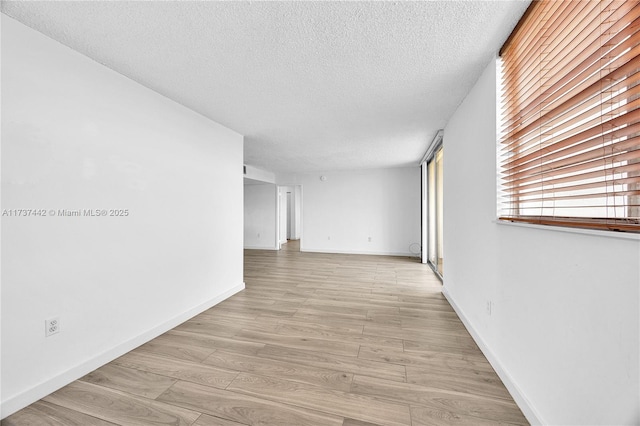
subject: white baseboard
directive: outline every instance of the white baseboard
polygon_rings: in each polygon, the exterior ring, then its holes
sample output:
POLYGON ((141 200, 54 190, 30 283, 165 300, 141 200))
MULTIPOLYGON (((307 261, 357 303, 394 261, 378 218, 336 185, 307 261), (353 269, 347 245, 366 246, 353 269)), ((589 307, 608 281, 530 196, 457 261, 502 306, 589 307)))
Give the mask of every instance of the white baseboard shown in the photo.
POLYGON ((505 370, 497 357, 489 348, 472 325, 462 310, 457 304, 445 287, 443 287, 442 293, 453 308, 478 346, 500 378, 518 406, 521 410, 528 421, 533 425, 542 425, 546 424, 535 408, 520 389, 506 369, 505 370))
POLYGON ((100 367, 149 341, 193 317, 234 295, 245 288, 244 282, 227 291, 174 317, 163 323, 96 356, 81 364, 62 373, 2 402, 0 409, 0 418, 4 418, 50 394, 100 367))
POLYGON ((336 254, 349 254, 368 255, 391 256, 413 257, 418 258, 415 254, 408 252, 391 252, 369 251, 347 250, 336 250, 318 249, 302 247, 300 249, 301 252, 336 254))
POLYGON ((278 249, 277 247, 269 246, 244 246, 244 249, 253 250, 268 250, 277 251, 278 249))

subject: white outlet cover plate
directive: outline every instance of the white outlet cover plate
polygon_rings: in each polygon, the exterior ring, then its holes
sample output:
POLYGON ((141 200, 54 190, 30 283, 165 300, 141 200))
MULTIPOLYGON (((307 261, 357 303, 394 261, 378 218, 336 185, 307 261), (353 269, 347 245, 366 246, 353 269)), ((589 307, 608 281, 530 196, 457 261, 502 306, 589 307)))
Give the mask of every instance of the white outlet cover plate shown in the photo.
POLYGON ((60 322, 58 317, 54 317, 56 318, 52 318, 45 320, 45 336, 47 337, 57 333, 60 331, 60 322))

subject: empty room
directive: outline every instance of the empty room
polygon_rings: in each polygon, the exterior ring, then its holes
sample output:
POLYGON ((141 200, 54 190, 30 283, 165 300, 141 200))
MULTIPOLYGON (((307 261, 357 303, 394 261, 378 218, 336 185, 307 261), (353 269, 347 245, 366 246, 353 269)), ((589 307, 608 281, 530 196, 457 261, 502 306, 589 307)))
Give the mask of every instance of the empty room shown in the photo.
POLYGON ((1 1, 1 32, 0 418, 3 426, 76 425, 280 425, 391 426, 446 425, 640 425, 640 2, 619 0, 369 1, 1 1))

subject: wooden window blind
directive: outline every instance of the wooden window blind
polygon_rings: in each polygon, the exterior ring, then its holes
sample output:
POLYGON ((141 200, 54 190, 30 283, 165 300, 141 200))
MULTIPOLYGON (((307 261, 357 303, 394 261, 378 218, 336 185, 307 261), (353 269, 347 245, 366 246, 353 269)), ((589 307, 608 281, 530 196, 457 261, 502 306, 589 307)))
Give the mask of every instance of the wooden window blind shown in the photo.
POLYGON ((533 2, 501 50, 502 83, 501 88, 501 123, 499 147, 500 182, 499 219, 542 224, 640 232, 640 56, 640 1, 555 1, 541 0, 533 2))

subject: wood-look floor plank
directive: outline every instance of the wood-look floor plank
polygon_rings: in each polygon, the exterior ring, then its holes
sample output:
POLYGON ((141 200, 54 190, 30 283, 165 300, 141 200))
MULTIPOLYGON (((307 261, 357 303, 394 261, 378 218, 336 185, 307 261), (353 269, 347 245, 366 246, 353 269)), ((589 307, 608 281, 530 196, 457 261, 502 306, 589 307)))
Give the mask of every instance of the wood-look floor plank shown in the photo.
POLYGON ((350 278, 337 279, 333 276, 330 282, 322 282, 306 280, 302 283, 297 285, 297 289, 305 289, 309 291, 313 290, 315 293, 318 289, 325 290, 334 290, 342 292, 346 295, 355 296, 359 294, 367 294, 371 293, 373 283, 353 283, 350 278))
MULTIPOLYGON (((362 293, 360 292, 349 294, 344 291, 332 289, 319 288, 315 292, 314 297, 316 297, 320 300, 349 300, 362 301, 362 293)), ((366 298, 370 301, 382 301, 397 302, 399 297, 391 294, 375 294, 367 293, 366 298)))
POLYGON ((213 350, 220 349, 247 354, 254 354, 265 347, 265 343, 258 343, 241 340, 238 340, 232 337, 230 338, 190 332, 183 332, 173 329, 161 336, 167 338, 173 343, 181 345, 186 344, 205 348, 213 350))
POLYGON ((224 307, 222 306, 218 309, 216 309, 216 313, 224 313, 232 316, 234 314, 239 317, 248 314, 247 317, 254 316, 254 317, 261 316, 266 316, 279 318, 282 317, 289 317, 295 314, 297 308, 293 308, 286 306, 274 306, 272 307, 240 307, 236 306, 224 307))
POLYGON ((303 309, 299 309, 297 313, 292 317, 287 319, 292 321, 296 320, 314 323, 338 326, 359 327, 363 327, 369 322, 367 318, 356 317, 356 318, 338 315, 328 315, 322 312, 314 311, 301 312, 303 309))
MULTIPOLYGON (((402 317, 396 314, 379 314, 381 313, 371 314, 371 313, 367 315, 365 325, 379 325, 395 327, 402 328, 402 317)), ((363 332, 364 335, 364 329, 363 332)))
MULTIPOLYGON (((308 296, 307 294, 298 294, 283 290, 278 291, 273 289, 264 291, 260 289, 246 289, 242 292, 236 294, 232 297, 238 297, 242 300, 253 300, 271 302, 276 299, 284 301, 299 303, 303 303, 307 300, 308 296)), ((264 285, 268 285, 267 283, 263 283, 264 285)))
POLYGON ((335 314, 358 318, 366 318, 367 314, 367 308, 360 308, 345 306, 325 305, 327 304, 316 303, 314 299, 310 299, 302 305, 301 309, 305 311, 313 311, 322 312, 326 315, 331 315, 335 314))
POLYGON ((375 324, 367 324, 364 328, 363 335, 382 336, 403 339, 405 342, 404 346, 405 350, 412 350, 416 351, 427 350, 434 350, 427 348, 430 346, 459 349, 465 351, 481 354, 476 344, 472 339, 458 333, 454 332, 450 334, 445 330, 439 329, 435 332, 428 327, 420 328, 412 328, 375 324))
POLYGON ((485 397, 425 387, 408 383, 403 383, 363 376, 355 375, 352 386, 352 392, 360 394, 373 396, 391 401, 404 402, 446 412, 455 412, 456 414, 488 420, 496 422, 502 421, 514 424, 527 424, 526 420, 514 402, 498 398, 485 397))
POLYGON ((196 410, 210 415, 248 425, 277 425, 288 426, 292 425, 309 426, 338 426, 342 424, 342 417, 321 413, 287 404, 283 404, 259 397, 254 397, 233 392, 222 390, 187 382, 178 382, 157 399, 160 401, 192 410, 196 410))
MULTIPOLYGON (((249 297, 242 293, 239 293, 237 297, 230 298, 225 300, 217 305, 215 307, 226 307, 230 306, 237 307, 262 307, 266 306, 269 307, 275 304, 277 299, 263 299, 259 298, 249 297)), ((210 308, 199 315, 205 315, 217 311, 218 309, 210 308)))
POLYGON ((486 372, 478 371, 473 374, 470 374, 458 371, 450 371, 444 372, 426 368, 420 368, 412 366, 406 366, 407 378, 407 383, 415 384, 427 387, 453 391, 463 393, 467 393, 480 396, 486 396, 511 400, 512 398, 505 386, 495 372, 486 372))
POLYGON ((441 292, 436 294, 431 294, 427 297, 423 296, 415 297, 417 296, 399 295, 397 297, 400 302, 405 302, 418 304, 433 303, 439 303, 443 304, 450 305, 446 298, 441 292))
POLYGON ((118 365, 112 364, 108 364, 86 375, 80 379, 82 381, 122 391, 146 398, 155 399, 177 381, 176 379, 118 365))
POLYGON ((235 294, 250 298, 256 297, 269 299, 272 298, 282 299, 289 290, 285 288, 279 288, 270 286, 271 280, 260 277, 252 277, 245 275, 245 279, 250 279, 253 285, 252 287, 247 287, 240 293, 235 294))
POLYGON ((226 327, 212 323, 208 323, 200 321, 187 321, 174 328, 173 330, 177 331, 194 333, 201 334, 208 336, 214 336, 232 338, 234 337, 237 331, 236 329, 227 329, 226 327))
POLYGON ((434 352, 406 352, 386 347, 361 346, 358 356, 359 358, 380 361, 414 367, 442 373, 463 374, 474 375, 480 373, 496 373, 488 362, 484 356, 453 353, 434 352))
POLYGON ((364 375, 402 382, 406 382, 406 372, 404 366, 384 363, 351 357, 346 357, 314 351, 307 351, 273 345, 267 345, 265 348, 258 351, 257 355, 261 357, 283 361, 289 361, 320 368, 334 369, 351 373, 364 375))
POLYGON ((354 308, 368 310, 378 309, 384 312, 395 314, 399 314, 399 307, 402 304, 396 300, 379 300, 354 296, 350 297, 343 295, 343 297, 323 297, 316 294, 305 302, 304 305, 314 305, 333 306, 347 308, 354 308))
MULTIPOLYGON (((399 287, 403 284, 398 280, 398 288, 393 289, 388 286, 381 286, 373 289, 370 291, 374 294, 406 295, 417 296, 428 296, 428 295, 441 292, 441 284, 436 282, 432 283, 427 286, 416 288, 413 286, 408 286, 409 288, 405 288, 399 287)), ((420 282, 415 284, 421 284, 420 282)))
POLYGON ((398 296, 398 306, 409 313, 412 310, 423 310, 428 307, 431 310, 441 312, 455 312, 449 301, 440 294, 432 293, 428 296, 415 297, 407 296, 398 296), (436 297, 431 297, 435 295, 436 297))
POLYGON ((417 406, 411 406, 412 426, 484 426, 507 425, 513 425, 513 423, 505 422, 494 420, 488 420, 476 417, 467 416, 456 412, 433 407, 417 406))
POLYGON ((206 414, 202 414, 194 424, 193 426, 240 426, 247 425, 244 423, 239 423, 234 421, 228 420, 218 417, 211 416, 206 414))
POLYGON ((299 309, 294 316, 305 315, 314 315, 314 316, 327 318, 328 317, 333 317, 334 319, 359 320, 366 320, 366 311, 357 311, 352 313, 348 309, 344 308, 337 309, 330 311, 323 309, 315 309, 319 306, 314 306, 304 305, 305 306, 299 309))
POLYGON ((354 374, 350 373, 308 366, 287 361, 287 362, 274 360, 253 356, 237 354, 221 351, 217 351, 208 358, 203 363, 224 369, 257 374, 267 376, 279 377, 294 381, 326 387, 330 389, 349 391, 354 374))
POLYGON ((226 388, 237 375, 237 372, 214 367, 200 363, 194 363, 186 361, 172 359, 141 353, 131 352, 113 361, 115 364, 126 367, 140 370, 169 377, 176 379, 198 383, 217 388, 226 388))
MULTIPOLYGON (((332 298, 319 296, 316 294, 308 299, 303 305, 312 305, 332 307, 338 307, 352 309, 360 309, 364 310, 375 309, 393 309, 393 312, 398 313, 398 302, 396 300, 392 301, 386 300, 378 300, 354 296, 343 295, 343 298, 332 298)), ((356 293, 361 295, 363 293, 356 293)))
POLYGON ((23 409, 1 421, 1 425, 4 426, 113 426, 116 424, 64 407, 60 406, 44 401, 38 401, 23 409))
POLYGON ((413 334, 413 332, 408 332, 407 335, 412 334, 413 339, 409 340, 408 338, 404 339, 404 350, 407 352, 431 352, 435 351, 444 352, 449 352, 467 355, 483 356, 483 354, 472 339, 461 339, 457 337, 446 339, 442 338, 438 335, 425 336, 421 337, 417 334, 413 334))
POLYGON ((469 338, 470 336, 468 332, 461 322, 457 318, 453 319, 447 319, 431 318, 427 319, 419 318, 413 318, 402 316, 400 316, 400 326, 409 329, 428 329, 435 334, 441 334, 454 335, 458 337, 469 338))
POLYGON ((403 346, 403 340, 395 338, 383 336, 362 335, 349 338, 342 338, 334 337, 330 340, 339 340, 358 344, 359 345, 368 345, 384 347, 400 350, 403 346))
POLYGON ((290 404, 337 415, 364 421, 377 421, 389 426, 395 426, 410 425, 410 414, 408 405, 401 403, 392 403, 363 395, 333 390, 277 378, 260 376, 246 373, 241 373, 231 384, 227 389, 236 392, 244 393, 253 396, 259 396, 279 402, 290 404))
POLYGON ((277 344, 296 349, 323 352, 335 355, 350 356, 356 357, 359 349, 359 344, 310 337, 286 336, 273 333, 267 333, 243 330, 236 334, 237 339, 248 340, 253 342, 269 344, 277 344))
POLYGON ((316 321, 306 321, 296 316, 278 321, 276 332, 283 334, 295 335, 301 333, 304 335, 316 335, 320 337, 327 337, 339 335, 342 336, 361 336, 363 331, 364 325, 353 326, 336 324, 327 324, 319 323, 316 321))
MULTIPOLYGON (((310 325, 292 325, 290 321, 286 324, 281 324, 276 327, 275 334, 292 337, 316 337, 327 340, 352 344, 365 345, 373 345, 394 348, 399 350, 403 350, 403 341, 400 339, 367 335, 366 336, 361 333, 344 333, 340 331, 335 332, 336 326, 321 326, 316 323, 306 323, 310 325)), ((356 327, 349 327, 350 331, 356 327)))
POLYGON ((378 306, 370 306, 367 310, 367 319, 380 315, 391 315, 391 316, 399 314, 399 308, 397 307, 386 306, 382 307, 378 306))
POLYGON ((211 334, 216 335, 216 329, 223 329, 227 335, 232 335, 243 329, 265 332, 274 332, 278 323, 278 319, 271 317, 258 317, 251 319, 231 318, 225 317, 226 311, 220 310, 217 317, 207 314, 207 316, 202 315, 195 319, 190 320, 182 324, 179 328, 189 328, 182 326, 197 325, 199 334, 209 334, 209 330, 212 330, 211 334))
POLYGON ((352 419, 345 418, 343 423, 342 426, 382 426, 381 424, 368 422, 352 419))
POLYGON ((189 426, 200 416, 199 412, 152 400, 131 395, 126 393, 79 381, 76 381, 48 396, 43 401, 61 406, 95 417, 118 424, 136 426, 146 426, 152 424, 156 425, 189 426))
POLYGON ((143 352, 187 361, 200 362, 210 355, 215 349, 212 349, 186 343, 178 344, 165 336, 166 335, 162 335, 157 338, 135 349, 136 352, 143 352))

